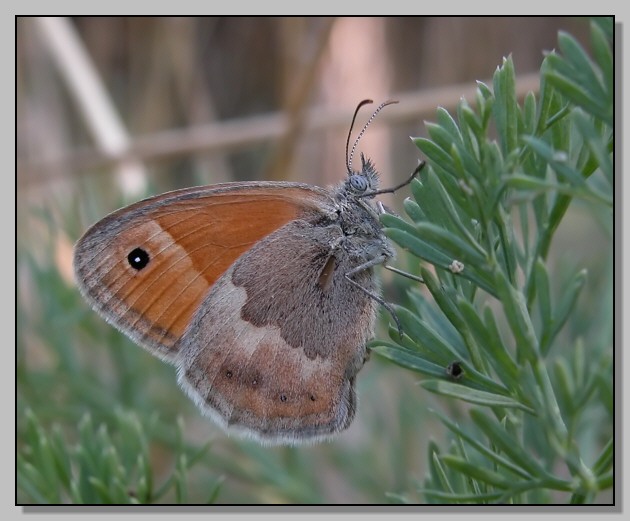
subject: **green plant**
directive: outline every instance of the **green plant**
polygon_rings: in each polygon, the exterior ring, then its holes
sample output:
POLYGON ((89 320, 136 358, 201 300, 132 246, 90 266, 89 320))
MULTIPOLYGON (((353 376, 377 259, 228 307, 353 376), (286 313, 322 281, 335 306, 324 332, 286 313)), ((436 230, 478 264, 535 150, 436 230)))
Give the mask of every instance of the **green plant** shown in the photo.
MULTIPOLYGON (((116 419, 112 434, 104 423, 96 428, 89 414, 84 415, 78 424, 78 438, 75 444, 70 444, 58 425, 49 431, 44 428, 31 410, 25 410, 24 448, 18 458, 18 486, 28 497, 39 503, 55 504, 69 502, 76 504, 146 504, 170 498, 171 503, 187 504, 188 477, 191 469, 207 451, 208 444, 194 451, 185 446, 183 440, 182 425, 178 424, 175 457, 175 465, 159 486, 154 482, 155 470, 149 453, 152 440, 135 414, 119 410, 115 412, 116 419)), ((207 503, 213 503, 219 492, 222 479, 217 477, 215 485, 208 490, 207 503)), ((154 416, 151 422, 154 432, 158 416, 154 416)))
MULTIPOLYGON (((457 119, 439 108, 436 123, 426 123, 430 139, 418 138, 415 142, 430 164, 412 185, 413 198, 404 203, 411 222, 390 214, 381 217, 389 237, 414 256, 427 262, 419 268, 425 287, 411 290, 408 303, 396 309, 406 335, 401 339, 393 328, 390 341, 374 341, 372 351, 429 378, 421 383, 425 390, 466 403, 469 420, 455 421, 449 414, 437 413, 453 438, 447 451, 432 442, 428 449, 429 473, 417 491, 430 503, 502 503, 597 502, 613 484, 612 336, 613 297, 612 285, 613 129, 613 83, 612 18, 591 21, 593 59, 569 34, 559 33, 559 53, 550 53, 542 64, 539 96, 529 93, 520 105, 515 94, 515 71, 509 57, 495 73, 492 87, 478 85, 476 111, 464 99, 457 108, 457 119), (596 282, 585 295, 588 270, 574 267, 558 250, 552 255, 556 234, 575 205, 600 222, 607 241, 593 272, 596 282)), ((414 501, 408 496, 396 495, 397 500, 414 501)))

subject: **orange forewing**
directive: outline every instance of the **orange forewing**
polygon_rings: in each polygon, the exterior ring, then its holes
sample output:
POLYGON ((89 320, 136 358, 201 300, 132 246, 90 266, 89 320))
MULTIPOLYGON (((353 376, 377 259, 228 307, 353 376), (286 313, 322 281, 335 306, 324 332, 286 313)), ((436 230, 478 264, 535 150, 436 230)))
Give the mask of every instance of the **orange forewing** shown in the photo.
POLYGON ((183 333, 208 290, 239 256, 262 238, 291 221, 315 213, 326 213, 332 202, 323 190, 299 184, 269 183, 232 183, 175 191, 142 201, 113 213, 92 227, 77 244, 75 255, 75 271, 82 292, 112 323, 142 345, 166 358, 172 357, 172 348, 183 333), (146 251, 150 260, 144 269, 134 269, 128 259, 129 254, 137 248, 146 251))

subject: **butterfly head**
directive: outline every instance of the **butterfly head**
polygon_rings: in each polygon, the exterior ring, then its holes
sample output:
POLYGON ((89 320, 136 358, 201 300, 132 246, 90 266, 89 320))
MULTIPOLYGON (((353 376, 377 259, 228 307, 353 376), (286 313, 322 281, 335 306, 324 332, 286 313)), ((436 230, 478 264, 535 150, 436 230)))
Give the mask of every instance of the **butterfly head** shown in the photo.
POLYGON ((348 175, 344 183, 345 189, 347 192, 356 196, 365 196, 371 192, 378 190, 379 180, 378 173, 372 161, 361 153, 361 158, 362 166, 360 171, 348 171, 348 175))
POLYGON ((377 114, 386 106, 398 102, 394 100, 389 100, 382 103, 373 113, 357 137, 351 149, 349 146, 353 126, 360 107, 373 102, 369 98, 359 103, 353 116, 346 144, 346 156, 347 178, 344 184, 344 191, 355 196, 368 197, 370 193, 378 191, 378 174, 374 165, 370 159, 361 154, 361 161, 362 165, 360 171, 356 171, 352 169, 352 164, 354 153, 359 142, 368 127, 377 114))

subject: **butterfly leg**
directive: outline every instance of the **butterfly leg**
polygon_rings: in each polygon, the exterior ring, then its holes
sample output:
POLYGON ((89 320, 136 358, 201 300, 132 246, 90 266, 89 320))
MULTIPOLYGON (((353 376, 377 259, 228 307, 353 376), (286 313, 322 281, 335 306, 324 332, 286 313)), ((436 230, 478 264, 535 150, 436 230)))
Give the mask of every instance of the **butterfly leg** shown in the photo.
POLYGON ((388 193, 393 193, 402 188, 410 184, 412 181, 420 172, 424 167, 426 163, 420 160, 418 165, 411 175, 404 181, 398 185, 394 187, 371 192, 367 192, 358 196, 359 198, 366 197, 374 197, 372 196, 388 193))
POLYGON ((396 324, 400 336, 402 339, 403 331, 400 322, 393 307, 377 294, 365 288, 351 278, 355 274, 378 265, 384 264, 389 258, 389 256, 382 254, 356 267, 349 271, 344 275, 347 281, 357 288, 364 292, 368 296, 373 299, 385 308, 390 313, 396 324))
POLYGON ((415 281, 417 282, 424 283, 424 282, 423 278, 409 273, 394 267, 390 266, 386 264, 383 264, 383 267, 388 270, 398 274, 415 281))

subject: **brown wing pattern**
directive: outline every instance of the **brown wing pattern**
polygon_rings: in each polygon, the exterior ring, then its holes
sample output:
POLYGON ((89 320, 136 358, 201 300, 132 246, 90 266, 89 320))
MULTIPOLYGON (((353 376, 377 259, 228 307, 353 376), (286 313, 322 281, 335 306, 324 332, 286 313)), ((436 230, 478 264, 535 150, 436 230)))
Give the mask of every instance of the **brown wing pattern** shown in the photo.
MULTIPOLYGON (((343 279, 351 264, 342 256, 325 289, 319 283, 320 273, 329 260, 322 253, 338 231, 294 222, 265 237, 234 263, 212 288, 180 342, 179 381, 199 407, 223 426, 242 431, 266 443, 310 441, 327 437, 347 427, 354 416, 356 404, 354 379, 365 360, 367 340, 371 334, 374 321, 374 301, 343 279)), ((368 287, 372 280, 370 275, 363 283, 368 287)))
POLYGON ((146 348, 167 359, 172 358, 173 349, 209 289, 239 256, 262 238, 292 220, 327 210, 330 200, 323 190, 295 184, 267 183, 239 184, 235 183, 176 191, 142 201, 113 213, 90 228, 76 245, 74 259, 76 278, 82 292, 95 308, 110 322, 146 348))

